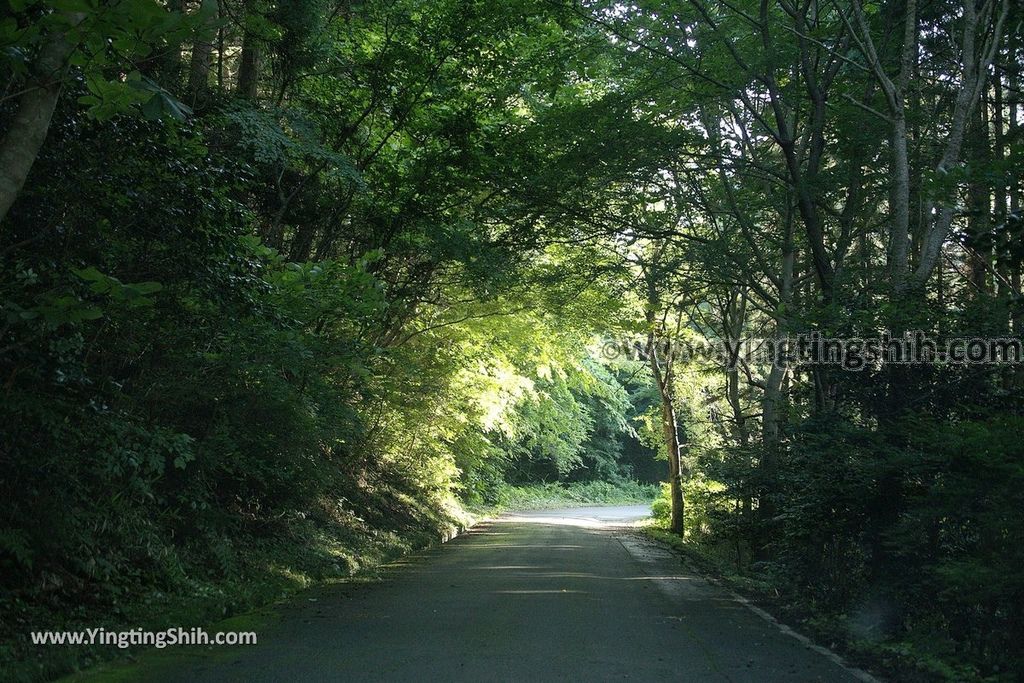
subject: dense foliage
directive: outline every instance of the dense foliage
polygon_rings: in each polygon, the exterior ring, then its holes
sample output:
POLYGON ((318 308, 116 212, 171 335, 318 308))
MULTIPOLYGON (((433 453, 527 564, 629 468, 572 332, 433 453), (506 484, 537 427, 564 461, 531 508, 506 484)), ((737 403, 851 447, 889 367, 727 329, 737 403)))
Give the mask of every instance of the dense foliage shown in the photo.
POLYGON ((628 68, 678 77, 643 103, 693 138, 660 176, 632 186, 642 198, 629 214, 636 241, 629 256, 648 285, 647 307, 658 335, 710 341, 723 351, 715 357, 661 358, 662 369, 674 374, 661 393, 678 411, 686 538, 809 616, 833 638, 885 655, 899 679, 1016 680, 1024 669, 1021 548, 1021 452, 1015 437, 1024 427, 1019 363, 965 363, 935 358, 906 366, 855 353, 842 362, 773 363, 757 351, 814 332, 830 339, 859 341, 921 333, 939 348, 957 338, 1021 340, 1021 209, 1024 111, 1021 107, 1022 18, 1019 5, 1008 2, 693 2, 592 5, 592 15, 613 37, 628 68))
MULTIPOLYGON (((0 114, 13 131, 25 90, 42 86, 34 61, 56 40, 67 44, 59 96, 28 181, 0 225, 2 316, 0 323, 0 451, 2 458, 0 533, 4 658, 23 657, 27 630, 59 622, 115 624, 130 617, 137 597, 219 591, 230 581, 258 581, 273 566, 316 575, 353 569, 362 559, 433 536, 458 520, 458 503, 501 503, 509 482, 610 481, 627 486, 632 475, 617 436, 631 432, 628 396, 616 378, 589 357, 587 346, 610 293, 559 277, 565 267, 592 279, 538 227, 536 213, 560 196, 559 178, 530 179, 536 159, 553 154, 581 103, 569 96, 584 70, 574 36, 586 40, 579 20, 540 3, 330 3, 314 0, 298 3, 11 3, 3 24, 5 93, 0 114), (281 552, 286 542, 309 548, 308 557, 281 552)), ((245 604, 229 595, 196 616, 205 619, 245 604)))

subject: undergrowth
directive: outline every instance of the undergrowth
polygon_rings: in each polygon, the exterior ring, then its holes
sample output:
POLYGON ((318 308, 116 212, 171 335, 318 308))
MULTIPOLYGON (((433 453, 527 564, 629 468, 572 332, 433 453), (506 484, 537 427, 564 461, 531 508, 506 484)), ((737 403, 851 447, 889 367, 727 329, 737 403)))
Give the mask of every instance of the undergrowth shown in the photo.
POLYGON ((539 509, 550 507, 567 507, 589 505, 609 505, 650 504, 658 494, 658 486, 631 481, 615 482, 594 481, 565 484, 548 483, 519 486, 504 485, 498 488, 493 496, 494 504, 498 509, 518 510, 539 509))

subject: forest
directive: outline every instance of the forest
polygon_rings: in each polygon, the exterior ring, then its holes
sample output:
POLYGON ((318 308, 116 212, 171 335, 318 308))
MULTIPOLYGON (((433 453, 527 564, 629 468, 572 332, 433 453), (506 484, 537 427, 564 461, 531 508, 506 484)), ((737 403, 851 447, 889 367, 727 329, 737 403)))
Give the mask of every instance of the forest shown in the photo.
POLYGON ((509 504, 524 485, 595 499, 653 499, 659 531, 830 641, 874 659, 895 680, 1015 681, 1024 675, 1024 378, 1021 368, 1024 159, 1024 5, 1006 0, 1 0, 0 41, 0 668, 3 680, 49 680, 111 654, 33 649, 26 633, 59 625, 207 623, 430 542, 467 521, 467 511, 509 504), (892 340, 916 339, 913 359, 894 361, 892 340))

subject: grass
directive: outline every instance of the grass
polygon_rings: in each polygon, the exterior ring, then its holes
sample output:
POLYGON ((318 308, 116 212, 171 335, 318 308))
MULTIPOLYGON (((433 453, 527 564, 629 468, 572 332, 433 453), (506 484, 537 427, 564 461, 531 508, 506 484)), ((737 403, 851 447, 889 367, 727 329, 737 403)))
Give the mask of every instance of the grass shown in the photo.
POLYGON ((495 507, 499 510, 521 510, 540 509, 552 507, 570 507, 592 505, 617 505, 640 504, 650 505, 658 494, 658 486, 629 481, 620 483, 602 482, 598 481, 563 485, 555 483, 538 484, 523 486, 505 486, 499 489, 495 501, 495 507))

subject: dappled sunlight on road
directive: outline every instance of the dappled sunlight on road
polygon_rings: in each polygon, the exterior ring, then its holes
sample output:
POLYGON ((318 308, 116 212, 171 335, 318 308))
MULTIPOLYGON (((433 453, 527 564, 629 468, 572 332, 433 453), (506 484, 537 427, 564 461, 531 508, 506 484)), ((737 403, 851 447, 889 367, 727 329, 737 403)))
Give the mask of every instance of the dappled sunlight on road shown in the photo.
POLYGON ((492 591, 492 593, 499 594, 530 595, 535 594, 585 594, 587 591, 563 589, 534 589, 530 590, 502 590, 492 591))
POLYGON ((485 544, 487 545, 469 546, 465 546, 468 548, 487 550, 497 548, 521 548, 519 549, 531 548, 547 550, 555 550, 578 549, 584 547, 579 545, 559 545, 537 544, 485 544))

